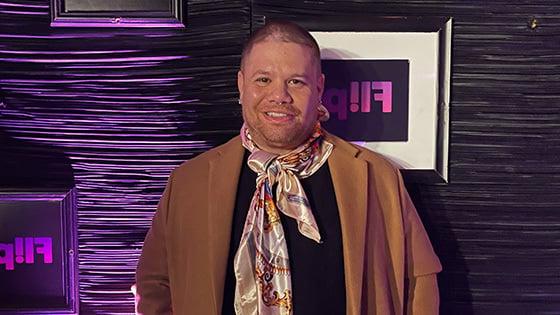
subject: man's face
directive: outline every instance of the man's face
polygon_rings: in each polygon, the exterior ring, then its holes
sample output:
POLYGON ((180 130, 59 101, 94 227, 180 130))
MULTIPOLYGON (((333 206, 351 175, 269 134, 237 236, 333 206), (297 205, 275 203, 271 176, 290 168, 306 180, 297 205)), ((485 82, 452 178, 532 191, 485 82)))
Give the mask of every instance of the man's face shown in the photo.
POLYGON ((258 144, 260 148, 278 154, 286 153, 300 145, 309 138, 318 119, 318 107, 324 84, 324 77, 318 70, 311 48, 295 43, 271 40, 255 43, 243 63, 243 68, 238 73, 238 84, 244 120, 248 127, 254 141, 258 144))

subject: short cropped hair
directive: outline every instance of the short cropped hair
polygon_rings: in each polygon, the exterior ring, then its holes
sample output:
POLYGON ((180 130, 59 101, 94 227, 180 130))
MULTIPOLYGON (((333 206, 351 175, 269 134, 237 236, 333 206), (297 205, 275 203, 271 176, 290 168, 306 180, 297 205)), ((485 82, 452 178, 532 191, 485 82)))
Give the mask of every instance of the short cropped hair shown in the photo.
POLYGON ((283 20, 271 20, 251 35, 247 41, 242 52, 241 65, 241 69, 243 69, 243 65, 246 58, 255 44, 261 42, 268 40, 274 40, 298 44, 306 46, 310 48, 318 68, 318 72, 321 73, 321 67, 320 50, 318 44, 311 34, 307 30, 295 23, 283 20))

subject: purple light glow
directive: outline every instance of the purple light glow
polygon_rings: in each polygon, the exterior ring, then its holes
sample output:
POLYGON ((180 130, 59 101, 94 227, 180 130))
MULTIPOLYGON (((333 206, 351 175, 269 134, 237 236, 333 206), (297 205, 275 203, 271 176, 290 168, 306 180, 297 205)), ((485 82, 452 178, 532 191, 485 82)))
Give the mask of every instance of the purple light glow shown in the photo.
POLYGON ((107 21, 93 22, 77 22, 74 20, 69 21, 57 20, 51 22, 50 27, 87 27, 120 28, 124 27, 131 28, 129 27, 138 28, 186 28, 183 24, 178 21, 176 22, 158 22, 140 21, 136 21, 132 22, 122 21, 118 23, 112 23, 109 18, 107 21))
MULTIPOLYGON (((45 29, 45 15, 31 15, 24 21, 31 25, 19 28, 25 15, 0 14, 0 34, 0 55, 3 73, 0 77, 0 88, 8 97, 8 108, 0 110, 0 127, 15 145, 20 145, 24 155, 36 147, 63 154, 56 162, 70 167, 77 194, 77 225, 80 242, 79 255, 81 313, 132 314, 133 298, 129 290, 142 244, 143 235, 149 226, 154 210, 171 170, 187 159, 216 145, 229 131, 223 131, 222 122, 232 120, 232 111, 222 111, 225 98, 231 98, 228 94, 236 70, 230 69, 230 61, 237 57, 235 46, 239 44, 237 24, 217 30, 216 26, 230 22, 217 20, 214 13, 207 14, 200 22, 220 32, 234 32, 234 36, 209 35, 177 29, 183 26, 172 18, 160 25, 137 21, 134 29, 118 28, 126 24, 117 25, 73 23, 75 26, 118 27, 111 29, 45 29), (174 29, 153 29, 163 25, 174 29), (217 98, 221 104, 211 104, 217 98)), ((38 9, 0 7, 4 10, 48 12, 48 5, 38 9)), ((47 4, 40 1, 26 1, 30 3, 47 4)))
POLYGON ((162 63, 158 62, 143 62, 141 63, 134 63, 130 65, 91 65, 69 66, 61 66, 57 67, 60 69, 123 69, 132 68, 149 67, 156 66, 162 63))
POLYGON ((106 54, 125 53, 129 53, 144 52, 141 50, 110 50, 102 51, 104 50, 94 51, 41 51, 35 50, 37 51, 31 50, 27 51, 11 50, 0 50, 0 53, 13 54, 37 54, 42 55, 40 54, 57 55, 74 55, 87 54, 85 55, 94 54, 106 54))
POLYGON ((0 6, 14 7, 29 8, 36 8, 45 9, 49 9, 49 6, 47 5, 42 5, 20 4, 14 3, 0 2, 0 6))
POLYGON ((156 57, 143 57, 109 58, 87 59, 36 59, 14 58, 0 58, 0 61, 11 62, 18 62, 41 63, 81 63, 79 62, 88 63, 116 62, 137 61, 162 61, 171 60, 186 59, 190 56, 158 56, 156 57))
POLYGON ((10 14, 27 15, 47 15, 49 14, 48 10, 47 12, 42 12, 24 11, 18 11, 4 10, 0 10, 0 13, 10 14))
POLYGON ((145 82, 156 82, 154 83, 166 82, 179 81, 192 79, 192 77, 180 77, 178 78, 150 78, 128 79, 85 79, 77 80, 79 79, 59 80, 42 80, 20 79, 10 79, 0 80, 0 83, 14 83, 18 84, 22 83, 43 84, 73 83, 94 82, 145 82))
POLYGON ((122 100, 146 100, 161 103, 166 103, 171 101, 175 101, 177 95, 173 96, 140 96, 136 95, 122 96, 115 96, 99 94, 89 93, 67 93, 44 91, 38 91, 28 90, 27 93, 33 95, 47 97, 75 98, 76 97, 86 97, 96 99, 122 100))
MULTIPOLYGON (((6 34, 0 34, 0 38, 7 38, 28 39, 89 39, 93 38, 97 39, 106 38, 114 38, 115 36, 114 34, 106 33, 107 34, 99 33, 80 33, 78 34, 60 34, 56 35, 52 34, 46 35, 38 35, 6 34)), ((142 36, 148 36, 147 34, 142 36)))

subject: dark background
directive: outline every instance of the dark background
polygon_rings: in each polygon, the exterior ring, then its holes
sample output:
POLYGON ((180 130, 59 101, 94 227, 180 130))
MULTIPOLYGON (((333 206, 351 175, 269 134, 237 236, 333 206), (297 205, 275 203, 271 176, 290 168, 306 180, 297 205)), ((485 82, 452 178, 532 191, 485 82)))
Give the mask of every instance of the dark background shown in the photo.
POLYGON ((450 176, 448 185, 408 185, 445 270, 439 276, 443 314, 560 314, 560 1, 476 1, 472 0, 424 1, 188 1, 187 29, 101 29, 49 28, 49 0, 7 0, 0 3, 0 96, 5 106, 0 105, 1 179, 4 189, 45 188, 77 186, 81 314, 132 314, 133 298, 129 291, 142 241, 170 170, 182 161, 219 144, 236 135, 241 122, 235 80, 242 44, 253 26, 263 22, 263 15, 302 21, 335 15, 350 18, 357 13, 375 16, 453 16, 450 176))

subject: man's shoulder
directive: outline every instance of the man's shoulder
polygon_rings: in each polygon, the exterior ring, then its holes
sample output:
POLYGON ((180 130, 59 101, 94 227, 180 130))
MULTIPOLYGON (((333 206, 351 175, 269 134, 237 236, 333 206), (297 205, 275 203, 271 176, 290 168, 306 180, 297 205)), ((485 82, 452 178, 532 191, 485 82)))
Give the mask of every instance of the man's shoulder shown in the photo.
POLYGON ((204 171, 206 174, 209 162, 216 159, 222 155, 226 155, 230 154, 234 151, 242 150, 241 142, 239 136, 236 136, 223 144, 208 150, 182 163, 177 167, 173 171, 174 176, 182 176, 196 172, 204 171))

